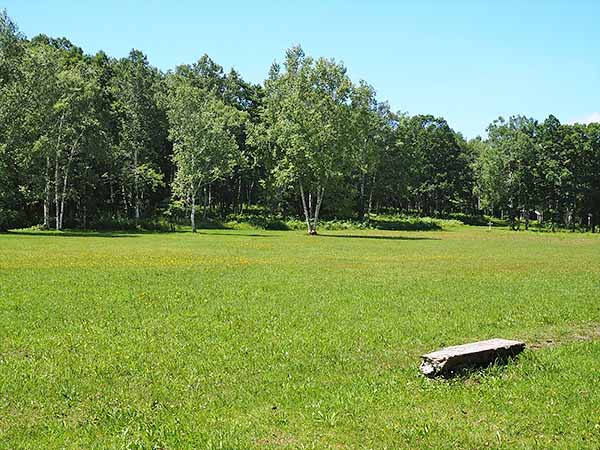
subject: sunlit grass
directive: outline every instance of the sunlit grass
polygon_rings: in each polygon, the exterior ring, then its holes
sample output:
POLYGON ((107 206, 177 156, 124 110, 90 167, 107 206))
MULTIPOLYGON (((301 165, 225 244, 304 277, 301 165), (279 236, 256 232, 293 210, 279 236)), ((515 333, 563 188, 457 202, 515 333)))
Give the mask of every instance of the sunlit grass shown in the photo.
POLYGON ((439 232, 327 231, 315 238, 296 232, 213 230, 198 233, 149 234, 15 233, 0 236, 0 448, 486 448, 600 448, 600 341, 600 241, 594 234, 543 234, 461 227, 439 232), (419 355, 443 346, 492 337, 520 338, 540 349, 526 352, 515 363, 452 381, 430 381, 418 374, 419 355))

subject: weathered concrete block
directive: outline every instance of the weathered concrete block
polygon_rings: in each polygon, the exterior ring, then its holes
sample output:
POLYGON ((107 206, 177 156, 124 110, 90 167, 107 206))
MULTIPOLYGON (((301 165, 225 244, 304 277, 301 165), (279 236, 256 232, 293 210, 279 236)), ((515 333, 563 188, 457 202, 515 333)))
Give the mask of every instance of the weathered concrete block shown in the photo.
POLYGON ((526 344, 520 341, 501 339, 493 339, 444 348, 434 352, 423 355, 420 369, 427 377, 446 376, 451 376, 458 371, 466 368, 487 366, 496 361, 506 362, 510 358, 515 356, 524 350, 526 344))

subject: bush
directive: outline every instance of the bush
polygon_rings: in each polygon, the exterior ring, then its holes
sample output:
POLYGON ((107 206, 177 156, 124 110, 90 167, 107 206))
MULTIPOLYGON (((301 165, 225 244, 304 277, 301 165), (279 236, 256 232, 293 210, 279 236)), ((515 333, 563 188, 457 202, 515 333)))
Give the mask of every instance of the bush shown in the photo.
POLYGON ((450 213, 440 216, 442 219, 459 221, 463 224, 467 225, 480 226, 488 226, 489 218, 482 215, 468 215, 464 213, 450 213))
POLYGON ((23 214, 17 211, 10 209, 0 207, 0 231, 6 231, 13 228, 20 228, 26 225, 25 220, 23 214))
POLYGON ((455 225, 460 224, 460 222, 452 221, 446 221, 439 219, 404 216, 376 216, 369 221, 370 228, 388 230, 417 231, 426 231, 441 230, 444 223, 447 225, 455 225))
MULTIPOLYGON (((446 227, 459 226, 463 224, 461 220, 397 215, 373 215, 370 221, 365 223, 356 220, 336 218, 321 220, 318 229, 336 231, 366 229, 413 231, 429 231, 440 230, 446 227)), ((306 226, 305 221, 297 218, 289 218, 257 214, 233 214, 226 217, 225 227, 234 229, 255 228, 269 230, 304 230, 306 226)))
POLYGON ((90 221, 89 228, 100 231, 166 231, 170 231, 170 224, 163 219, 162 220, 156 219, 145 219, 141 220, 136 223, 133 219, 99 218, 93 221, 90 221))

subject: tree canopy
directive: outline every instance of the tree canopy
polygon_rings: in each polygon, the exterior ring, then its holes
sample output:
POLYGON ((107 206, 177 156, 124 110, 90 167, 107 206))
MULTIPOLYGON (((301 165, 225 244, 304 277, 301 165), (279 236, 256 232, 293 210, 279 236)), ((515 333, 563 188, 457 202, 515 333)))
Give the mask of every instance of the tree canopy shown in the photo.
POLYGON ((600 219, 600 124, 562 124, 552 115, 542 121, 519 115, 492 121, 485 136, 468 141, 443 118, 427 114, 413 116, 390 109, 366 80, 351 81, 344 64, 333 59, 311 57, 299 46, 292 47, 270 69, 263 84, 248 83, 236 70, 226 71, 206 54, 192 64, 185 64, 166 72, 153 67, 144 53, 134 48, 126 58, 113 58, 101 51, 91 56, 65 38, 39 36, 27 39, 5 12, 0 13, 0 229, 38 224, 46 228, 81 227, 116 227, 139 223, 178 211, 187 213, 194 230, 199 211, 203 219, 246 211, 265 216, 303 217, 309 234, 316 234, 320 218, 351 218, 367 223, 374 212, 437 216, 485 214, 507 218, 515 229, 535 218, 553 228, 560 225, 594 230, 600 219))

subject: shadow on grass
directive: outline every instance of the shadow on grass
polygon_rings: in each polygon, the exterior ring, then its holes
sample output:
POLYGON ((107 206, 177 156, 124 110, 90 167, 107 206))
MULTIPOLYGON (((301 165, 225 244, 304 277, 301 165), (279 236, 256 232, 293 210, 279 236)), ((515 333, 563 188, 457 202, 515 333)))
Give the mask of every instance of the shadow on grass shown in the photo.
POLYGON ((398 231, 441 231, 442 227, 438 224, 432 221, 424 221, 417 219, 413 221, 405 220, 381 220, 373 219, 369 222, 373 228, 381 230, 398 231))
POLYGON ((465 366, 456 368, 429 378, 432 380, 442 380, 462 383, 467 384, 479 384, 487 378, 502 376, 510 367, 518 364, 522 353, 510 354, 502 355, 491 361, 478 363, 469 364, 465 366))
POLYGON ((326 234, 328 235, 322 234, 318 236, 324 237, 339 238, 362 239, 368 239, 391 240, 405 240, 409 241, 428 240, 440 240, 439 238, 425 237, 396 236, 367 235, 350 235, 342 234, 338 235, 326 234))
POLYGON ((226 236, 248 237, 273 237, 270 235, 261 234, 249 233, 234 233, 220 232, 216 232, 198 231, 197 234, 202 235, 226 236))
POLYGON ((78 237, 101 238, 131 238, 138 237, 137 234, 147 234, 150 232, 100 232, 92 231, 88 232, 74 231, 64 231, 60 232, 52 231, 9 231, 4 234, 19 236, 33 236, 56 237, 78 237))

